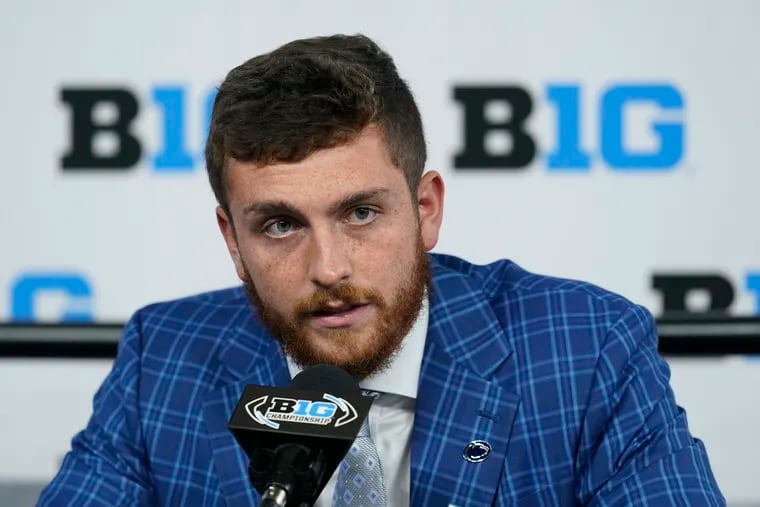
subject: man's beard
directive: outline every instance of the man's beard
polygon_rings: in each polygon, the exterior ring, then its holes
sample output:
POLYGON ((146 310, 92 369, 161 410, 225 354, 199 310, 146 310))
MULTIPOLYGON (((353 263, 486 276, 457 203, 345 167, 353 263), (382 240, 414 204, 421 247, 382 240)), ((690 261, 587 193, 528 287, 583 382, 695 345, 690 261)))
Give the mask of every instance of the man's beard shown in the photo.
MULTIPOLYGON (((302 367, 318 364, 330 364, 343 369, 359 380, 388 367, 404 339, 416 321, 423 304, 423 298, 431 280, 428 258, 421 244, 417 246, 416 262, 411 272, 401 279, 405 280, 390 304, 375 290, 358 288, 349 284, 340 285, 330 289, 319 289, 310 297, 297 303, 292 316, 286 317, 266 303, 258 293, 247 269, 243 285, 261 321, 268 330, 281 344, 286 354, 302 367), (326 303, 338 301, 351 305, 364 301, 374 305, 377 311, 377 322, 368 339, 369 343, 365 353, 358 357, 342 360, 312 344, 305 333, 309 319, 314 318, 314 312, 325 307, 326 303)), ((338 328, 325 330, 326 338, 347 348, 356 347, 351 331, 338 328)))

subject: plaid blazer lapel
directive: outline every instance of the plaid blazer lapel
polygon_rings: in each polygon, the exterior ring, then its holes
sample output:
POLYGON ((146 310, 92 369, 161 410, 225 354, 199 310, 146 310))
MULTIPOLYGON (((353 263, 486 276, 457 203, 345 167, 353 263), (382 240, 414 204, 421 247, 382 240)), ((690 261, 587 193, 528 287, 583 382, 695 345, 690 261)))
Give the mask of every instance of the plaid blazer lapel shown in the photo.
POLYGON ((284 356, 279 346, 255 322, 252 313, 222 352, 220 357, 229 380, 224 386, 211 392, 206 396, 203 406, 203 414, 208 434, 208 440, 212 450, 214 465, 227 507, 256 505, 258 494, 248 480, 248 459, 227 428, 230 417, 246 385, 250 384, 263 385, 287 386, 291 379, 284 356))
MULTIPOLYGON (((412 440, 411 475, 411 505, 491 505, 502 471, 513 422, 519 403, 518 395, 497 383, 493 377, 511 356, 502 327, 475 281, 463 274, 444 268, 433 259, 433 280, 429 329, 420 376, 412 440), (486 441, 491 451, 482 462, 468 462, 464 456, 468 444, 476 441, 486 441)), ((478 451, 469 454, 472 458, 478 451)))

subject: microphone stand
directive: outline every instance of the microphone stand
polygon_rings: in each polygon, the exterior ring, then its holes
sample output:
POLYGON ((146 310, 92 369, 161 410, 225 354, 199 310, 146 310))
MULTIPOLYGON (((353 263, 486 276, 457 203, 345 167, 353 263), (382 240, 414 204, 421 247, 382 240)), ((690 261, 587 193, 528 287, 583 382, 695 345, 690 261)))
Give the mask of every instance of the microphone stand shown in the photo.
POLYGON ((285 507, 287 504, 287 497, 288 497, 286 489, 278 485, 270 485, 263 494, 259 503, 259 507, 285 507))
POLYGON ((249 477, 252 485, 262 494, 259 507, 293 507, 310 506, 304 500, 315 498, 318 486, 324 473, 324 455, 322 451, 314 452, 304 445, 292 443, 279 445, 272 453, 263 453, 252 457, 249 467, 249 477))

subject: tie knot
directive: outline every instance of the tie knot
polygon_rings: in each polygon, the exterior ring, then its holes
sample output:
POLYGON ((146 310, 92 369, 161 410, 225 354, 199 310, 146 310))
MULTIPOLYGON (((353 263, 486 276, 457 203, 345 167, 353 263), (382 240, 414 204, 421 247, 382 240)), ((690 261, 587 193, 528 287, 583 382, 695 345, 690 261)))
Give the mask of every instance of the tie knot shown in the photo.
POLYGON ((363 389, 362 391, 362 395, 366 397, 370 397, 376 400, 381 396, 381 393, 376 391, 363 389))

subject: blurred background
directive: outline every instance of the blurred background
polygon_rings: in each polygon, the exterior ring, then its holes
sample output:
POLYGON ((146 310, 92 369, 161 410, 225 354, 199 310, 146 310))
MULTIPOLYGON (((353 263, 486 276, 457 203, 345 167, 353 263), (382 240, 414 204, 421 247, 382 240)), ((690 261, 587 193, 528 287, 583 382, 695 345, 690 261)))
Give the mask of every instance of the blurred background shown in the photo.
POLYGON ((0 142, 4 161, 0 181, 0 505, 33 505, 39 490, 55 473, 74 433, 87 422, 93 394, 110 367, 121 325, 137 308, 153 302, 236 284, 237 279, 214 220, 215 202, 207 182, 202 154, 210 104, 216 87, 233 66, 292 39, 334 33, 366 33, 392 54, 419 102, 428 137, 429 169, 440 170, 448 187, 442 237, 436 250, 483 263, 506 257, 533 271, 594 282, 648 307, 659 320, 662 352, 670 364, 676 400, 686 408, 692 432, 705 442, 715 474, 730 505, 760 505, 760 406, 755 391, 760 382, 760 233, 758 149, 760 2, 731 0, 577 0, 321 2, 294 1, 32 2, 0 0, 0 142))

